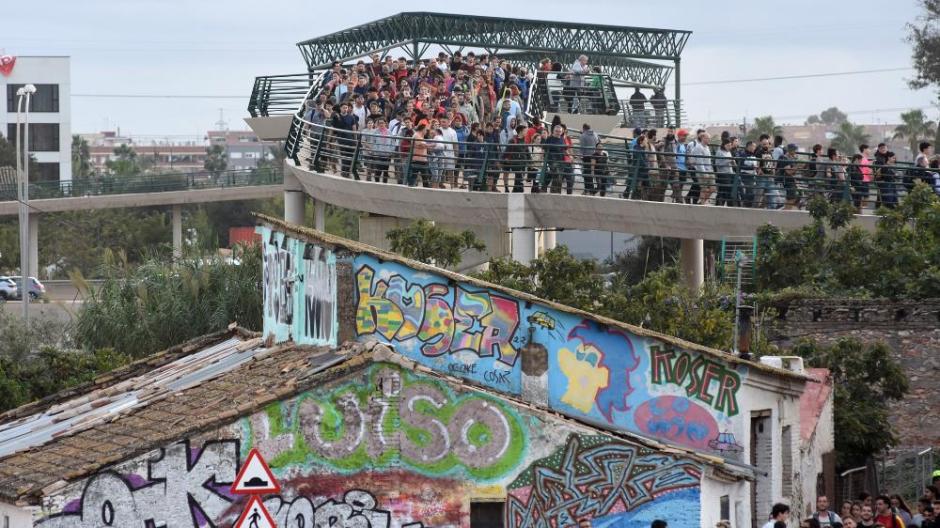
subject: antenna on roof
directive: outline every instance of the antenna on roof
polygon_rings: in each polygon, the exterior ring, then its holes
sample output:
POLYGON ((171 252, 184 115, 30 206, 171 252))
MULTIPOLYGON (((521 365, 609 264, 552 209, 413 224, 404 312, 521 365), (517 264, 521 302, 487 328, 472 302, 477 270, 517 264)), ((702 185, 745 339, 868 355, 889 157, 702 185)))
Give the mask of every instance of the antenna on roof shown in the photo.
POLYGON ((227 131, 227 123, 224 119, 224 109, 219 107, 219 120, 215 124, 217 125, 217 129, 221 131, 227 131))

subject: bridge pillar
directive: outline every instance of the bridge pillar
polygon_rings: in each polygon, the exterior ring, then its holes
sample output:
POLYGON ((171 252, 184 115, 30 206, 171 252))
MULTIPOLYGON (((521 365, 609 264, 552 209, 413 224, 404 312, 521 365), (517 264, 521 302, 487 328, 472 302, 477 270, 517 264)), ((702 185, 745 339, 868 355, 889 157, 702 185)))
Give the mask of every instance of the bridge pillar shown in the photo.
POLYGON ((172 205, 172 231, 173 253, 173 259, 180 259, 182 256, 182 213, 180 205, 172 205))
POLYGON ((28 246, 28 276, 38 277, 39 263, 38 257, 39 239, 39 216, 34 213, 29 215, 28 222, 28 235, 29 241, 28 246))
POLYGON ((541 248, 540 255, 555 248, 557 244, 556 237, 556 230, 552 228, 547 228, 541 232, 541 248))
POLYGON ((511 256, 513 260, 528 266, 537 256, 537 235, 534 225, 534 219, 526 206, 526 195, 521 193, 513 193, 508 195, 508 224, 511 234, 511 256))
POLYGON ((316 230, 321 231, 325 231, 326 203, 321 200, 314 200, 314 226, 316 230))
POLYGON ((704 242, 700 239, 680 239, 680 264, 683 281, 690 291, 697 293, 700 292, 704 284, 704 242))
POLYGON ((303 191, 291 190, 285 190, 284 195, 284 220, 289 223, 300 225, 304 224, 305 204, 305 194, 303 191))

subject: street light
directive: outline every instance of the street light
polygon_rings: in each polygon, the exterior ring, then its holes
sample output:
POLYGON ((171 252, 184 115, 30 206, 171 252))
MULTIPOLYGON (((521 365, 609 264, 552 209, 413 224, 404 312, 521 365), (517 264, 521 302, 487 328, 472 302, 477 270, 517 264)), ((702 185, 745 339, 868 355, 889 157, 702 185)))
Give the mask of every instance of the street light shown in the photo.
POLYGON ((28 190, 29 179, 29 110, 31 97, 36 91, 36 87, 32 84, 27 84, 17 90, 17 97, 16 154, 18 182, 21 265, 21 277, 20 286, 24 291, 20 292, 23 311, 24 324, 28 324, 29 310, 29 214, 28 204, 29 196, 28 190), (21 133, 20 124, 20 115, 22 111, 25 115, 24 126, 21 133), (22 133, 23 139, 23 150, 20 151, 20 139, 22 133))

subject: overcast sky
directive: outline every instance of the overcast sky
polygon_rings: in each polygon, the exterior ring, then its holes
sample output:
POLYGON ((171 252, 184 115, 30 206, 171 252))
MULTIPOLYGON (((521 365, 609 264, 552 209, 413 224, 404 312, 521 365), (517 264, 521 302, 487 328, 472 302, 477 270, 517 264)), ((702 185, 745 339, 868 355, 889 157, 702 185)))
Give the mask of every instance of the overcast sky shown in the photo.
POLYGON ((568 0, 475 0, 471 2, 359 1, 346 3, 293 0, 81 0, 49 0, 3 9, 0 52, 17 55, 71 55, 73 132, 91 132, 119 127, 124 134, 169 136, 178 135, 201 136, 219 120, 220 108, 230 128, 241 129, 254 76, 302 72, 305 66, 294 43, 403 11, 420 10, 683 29, 694 31, 683 54, 682 79, 687 112, 694 123, 737 120, 769 114, 786 123, 801 123, 805 116, 833 105, 850 112, 850 118, 861 123, 897 122, 900 109, 923 107, 936 119, 933 90, 911 91, 906 84, 910 71, 742 83, 700 84, 714 81, 910 67, 910 50, 904 26, 919 14, 916 0, 820 0, 697 2, 682 0, 597 0, 573 2, 568 0), (104 94, 192 94, 235 97, 211 99, 145 99, 86 97, 104 94))

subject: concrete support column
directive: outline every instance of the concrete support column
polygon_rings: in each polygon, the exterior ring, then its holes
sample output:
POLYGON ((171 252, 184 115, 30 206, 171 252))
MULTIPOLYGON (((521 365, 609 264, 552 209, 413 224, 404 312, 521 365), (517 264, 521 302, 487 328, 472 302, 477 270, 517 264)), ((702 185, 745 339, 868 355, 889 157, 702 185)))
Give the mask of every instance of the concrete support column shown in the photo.
POLYGON ((172 208, 172 230, 173 252, 173 259, 180 259, 182 256, 182 213, 180 205, 174 205, 172 208))
POLYGON ((29 249, 28 276, 39 277, 38 253, 39 241, 39 216, 34 213, 29 215, 28 226, 28 245, 29 249))
POLYGON ((534 228, 528 227, 517 227, 511 228, 512 232, 511 238, 512 250, 511 255, 513 260, 525 265, 529 265, 536 257, 536 233, 534 228))
POLYGON ((289 223, 300 225, 304 224, 305 202, 305 195, 303 191, 293 190, 284 190, 284 220, 289 223))
POLYGON ((680 239, 680 265, 683 281, 690 291, 695 292, 700 292, 704 284, 704 242, 700 239, 680 239))
POLYGON ((546 230, 541 232, 542 238, 542 245, 541 250, 543 254, 555 248, 557 244, 556 237, 556 231, 552 228, 546 228, 546 230))
POLYGON ((320 231, 325 231, 326 204, 321 200, 314 200, 314 228, 320 231))
POLYGON ((537 236, 534 224, 534 219, 526 206, 526 195, 522 193, 513 193, 508 195, 508 226, 511 232, 511 255, 512 259, 528 266, 537 256, 537 236))

